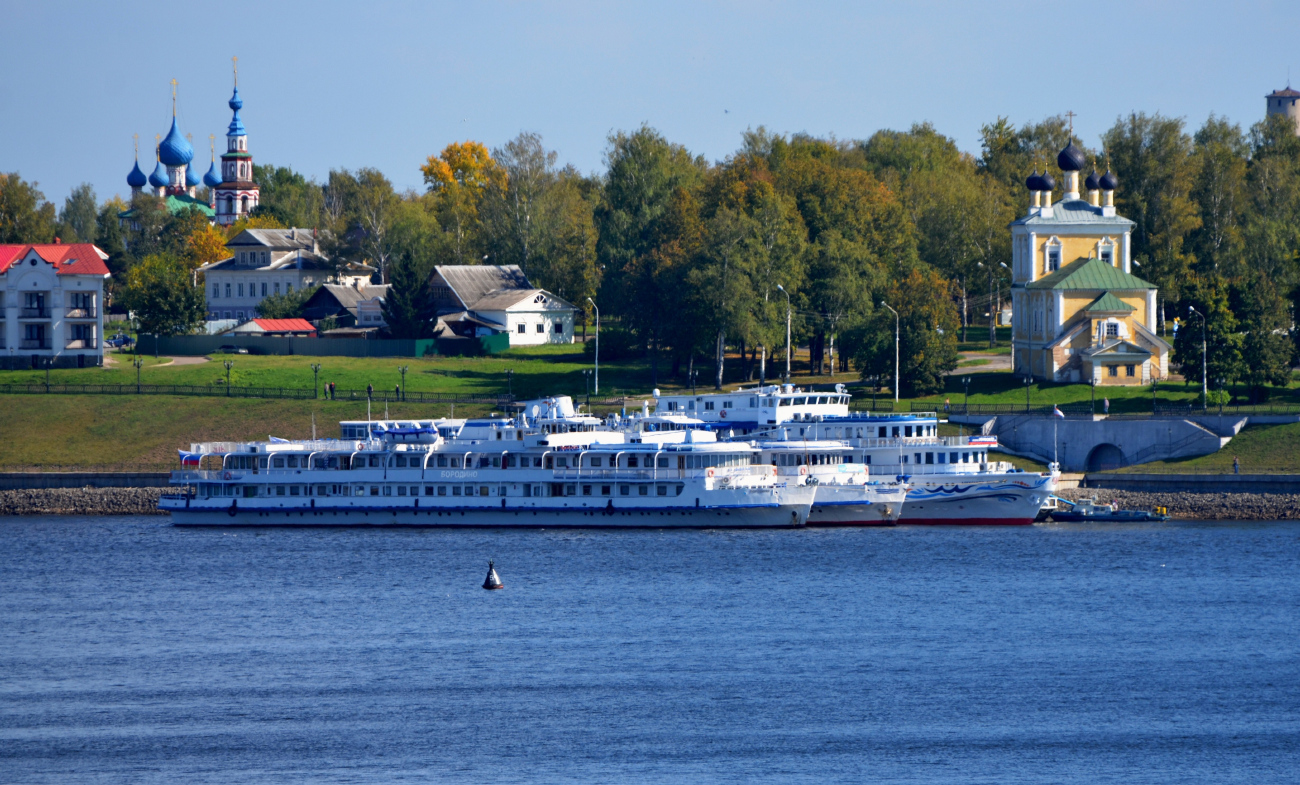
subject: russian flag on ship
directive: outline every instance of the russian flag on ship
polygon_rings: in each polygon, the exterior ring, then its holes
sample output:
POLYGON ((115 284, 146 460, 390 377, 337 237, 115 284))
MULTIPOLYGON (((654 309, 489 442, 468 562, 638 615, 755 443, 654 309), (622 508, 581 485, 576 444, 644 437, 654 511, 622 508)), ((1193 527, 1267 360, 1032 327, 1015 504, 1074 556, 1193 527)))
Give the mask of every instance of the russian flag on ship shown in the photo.
POLYGON ((178 450, 180 461, 182 466, 199 466, 202 455, 194 453, 189 453, 183 450, 178 450))
POLYGON ((1065 416, 1062 411, 1058 407, 1054 405, 1053 412, 1054 416, 1061 418, 1064 418, 1065 416))
POLYGON ((998 443, 996 435, 981 435, 978 436, 969 437, 968 444, 972 446, 996 446, 998 443))

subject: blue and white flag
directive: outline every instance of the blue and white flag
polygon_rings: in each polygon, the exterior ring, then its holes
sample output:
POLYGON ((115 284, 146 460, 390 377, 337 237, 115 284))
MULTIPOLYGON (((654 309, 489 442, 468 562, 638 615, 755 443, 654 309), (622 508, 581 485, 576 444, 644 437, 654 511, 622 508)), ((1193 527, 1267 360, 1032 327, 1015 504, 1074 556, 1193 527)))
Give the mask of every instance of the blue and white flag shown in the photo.
POLYGON ((273 436, 269 436, 270 443, 289 443, 289 440, 288 440, 273 436))

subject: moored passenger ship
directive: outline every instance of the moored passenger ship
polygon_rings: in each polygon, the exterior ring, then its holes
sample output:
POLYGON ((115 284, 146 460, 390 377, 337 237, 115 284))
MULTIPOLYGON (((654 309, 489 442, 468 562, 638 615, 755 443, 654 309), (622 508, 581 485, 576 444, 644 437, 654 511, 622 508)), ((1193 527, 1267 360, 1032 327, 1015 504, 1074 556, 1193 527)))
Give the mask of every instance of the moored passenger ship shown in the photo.
POLYGON ((747 444, 718 442, 708 433, 692 434, 677 444, 628 443, 620 432, 590 429, 545 433, 521 420, 427 421, 366 428, 370 438, 195 444, 181 462, 198 467, 173 472, 171 480, 182 492, 163 496, 159 506, 178 524, 219 525, 385 525, 525 527, 801 527, 807 522, 816 489, 801 477, 780 476, 773 467, 755 462, 759 451, 747 444))
MULTIPOLYGON (((996 436, 939 436, 936 412, 886 414, 856 413, 849 411, 850 396, 841 385, 834 392, 801 390, 792 385, 772 385, 726 393, 657 395, 656 411, 695 418, 730 439, 799 444, 818 441, 840 443, 843 448, 795 451, 778 456, 778 469, 788 464, 808 466, 808 475, 826 482, 858 462, 875 477, 906 477, 910 485, 898 524, 1017 525, 1032 524, 1042 506, 1055 493, 1060 473, 1054 466, 1047 472, 1026 472, 1005 461, 991 459, 989 450, 997 446, 996 436)), ((818 508, 814 507, 813 522, 818 519, 818 508)))

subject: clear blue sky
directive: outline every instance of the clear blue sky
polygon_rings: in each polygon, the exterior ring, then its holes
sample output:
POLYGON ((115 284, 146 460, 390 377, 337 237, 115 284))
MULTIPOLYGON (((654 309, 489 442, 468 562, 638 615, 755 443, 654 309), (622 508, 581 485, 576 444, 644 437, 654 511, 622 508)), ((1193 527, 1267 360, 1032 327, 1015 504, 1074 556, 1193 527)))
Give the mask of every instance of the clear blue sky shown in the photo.
POLYGON ((1300 84, 1299 2, 835 3, 531 3, 317 2, 300 6, 261 2, 79 3, 0 0, 5 36, 5 77, 0 84, 0 171, 20 171, 60 207, 71 186, 90 181, 100 198, 126 192, 133 133, 140 133, 142 169, 153 166, 153 135, 166 133, 170 119, 170 79, 179 81, 179 116, 206 168, 208 134, 217 134, 219 151, 229 116, 230 56, 238 55, 250 149, 257 162, 286 165, 323 181, 331 168, 377 167, 401 189, 422 187, 419 165, 449 142, 473 138, 495 147, 523 130, 538 132, 561 159, 588 173, 601 170, 608 133, 648 123, 695 152, 717 161, 736 149, 746 127, 854 138, 927 120, 967 151, 978 152, 978 127, 1003 114, 1017 124, 1073 109, 1079 136, 1091 146, 1119 115, 1138 110, 1182 117, 1195 129, 1213 111, 1247 127, 1263 115, 1265 93, 1284 86, 1291 66, 1300 84))

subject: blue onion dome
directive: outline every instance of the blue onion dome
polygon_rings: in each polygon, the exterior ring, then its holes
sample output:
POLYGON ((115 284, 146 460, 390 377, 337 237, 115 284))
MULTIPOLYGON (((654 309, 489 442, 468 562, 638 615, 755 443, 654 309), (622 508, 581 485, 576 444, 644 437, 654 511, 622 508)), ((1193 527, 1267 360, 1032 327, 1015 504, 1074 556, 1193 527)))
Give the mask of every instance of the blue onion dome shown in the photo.
POLYGON ((1056 186, 1056 182, 1050 173, 1045 172, 1039 179, 1042 186, 1041 190, 1051 192, 1056 186))
POLYGON ((236 85, 232 97, 228 103, 233 113, 232 120, 228 128, 228 136, 239 136, 246 135, 246 131, 239 116, 239 110, 243 107, 243 103, 240 97, 236 85))
POLYGON ((192 165, 187 166, 185 180, 187 187, 196 187, 200 185, 202 181, 200 176, 197 171, 197 167, 191 164, 192 165))
POLYGON ((1108 169, 1105 174, 1100 178, 1099 183, 1101 190, 1109 191, 1113 191, 1117 188, 1118 182, 1116 178, 1108 169))
POLYGON ((1041 187, 1041 179, 1036 169, 1025 181, 1026 189, 1032 192, 1044 190, 1041 187))
POLYGON ((1095 170, 1085 179, 1085 186, 1087 190, 1092 191, 1100 190, 1099 178, 1095 170))
POLYGON ((169 179, 166 171, 163 165, 160 161, 151 175, 148 180, 149 184, 157 188, 166 187, 169 183, 169 179))
POLYGON ((194 153, 192 146, 178 130, 176 118, 174 118, 169 132, 162 142, 159 148, 159 160, 167 166, 174 167, 188 164, 192 161, 194 153))
POLYGON ((133 188, 142 188, 148 184, 148 179, 139 167, 137 158, 132 170, 128 175, 127 180, 128 185, 133 188))
POLYGON ((208 171, 203 177, 203 183, 209 187, 214 188, 220 185, 223 180, 216 168, 215 161, 213 161, 208 171))
POLYGON ((1068 145, 1057 155, 1057 162, 1060 169, 1066 172, 1075 172, 1080 171, 1085 164, 1085 159, 1081 150, 1074 145, 1072 138, 1068 145))

